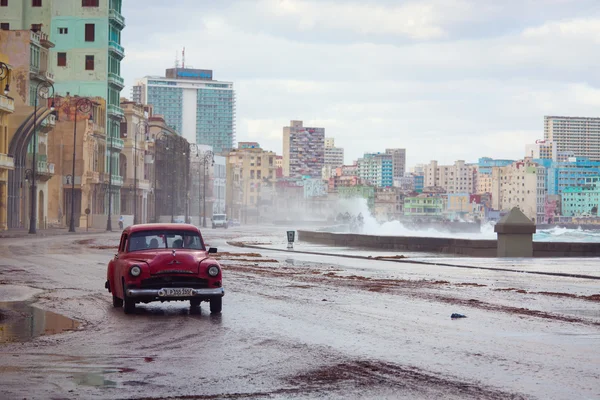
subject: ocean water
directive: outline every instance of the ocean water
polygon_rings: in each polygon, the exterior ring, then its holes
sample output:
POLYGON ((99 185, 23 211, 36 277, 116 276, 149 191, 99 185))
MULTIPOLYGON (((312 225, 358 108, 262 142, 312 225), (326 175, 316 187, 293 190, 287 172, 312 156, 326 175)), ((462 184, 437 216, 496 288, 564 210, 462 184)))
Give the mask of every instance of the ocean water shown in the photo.
MULTIPOLYGON (((446 237, 470 239, 488 239, 493 240, 497 239, 493 224, 486 224, 482 225, 480 233, 459 233, 439 231, 435 229, 431 228, 420 230, 408 229, 398 221, 385 222, 381 224, 370 214, 366 200, 362 199, 342 199, 338 208, 339 211, 343 213, 347 211, 352 215, 362 214, 364 218, 364 225, 361 233, 375 235, 406 236, 439 237, 446 237)), ((555 228, 540 230, 534 235, 534 241, 577 242, 600 242, 600 230, 594 231, 579 229, 571 229, 555 227, 555 228)))

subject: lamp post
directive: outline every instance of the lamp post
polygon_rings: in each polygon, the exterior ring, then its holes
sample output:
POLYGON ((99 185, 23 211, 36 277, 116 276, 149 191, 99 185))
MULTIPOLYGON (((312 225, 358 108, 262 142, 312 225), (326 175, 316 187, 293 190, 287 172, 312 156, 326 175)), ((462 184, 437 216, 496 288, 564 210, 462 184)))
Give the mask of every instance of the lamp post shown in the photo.
POLYGON ((3 91, 4 95, 8 95, 8 94, 10 90, 9 82, 10 70, 7 64, 0 62, 0 81, 2 81, 6 78, 6 83, 3 91))
MULTIPOLYGON (((33 128, 32 169, 31 204, 31 209, 29 234, 36 234, 36 227, 37 201, 36 190, 37 192, 36 179, 37 163, 36 159, 37 145, 37 115, 38 97, 45 99, 47 99, 54 96, 54 87, 50 82, 42 81, 37 84, 35 92, 33 128)), ((5 88, 5 92, 7 93, 8 83, 5 88)), ((53 106, 51 108, 53 111, 53 106)))
MULTIPOLYGON (((129 192, 132 199, 132 209, 134 208, 135 200, 135 188, 134 184, 130 184, 129 187, 129 192)), ((135 216, 134 217, 135 219, 135 216)))
MULTIPOLYGON (((158 143, 163 143, 166 151, 170 150, 173 155, 174 147, 174 140, 169 133, 165 131, 160 131, 155 137, 155 154, 157 153, 158 143)), ((157 203, 156 199, 157 193, 156 185, 157 171, 157 164, 155 160, 154 167, 154 182, 155 214, 155 219, 159 220, 158 219, 157 210, 157 203)), ((172 199, 171 204, 171 222, 174 223, 174 199, 172 199)), ((171 168, 173 168, 172 162, 168 162, 167 165, 171 168)), ((174 183, 174 179, 170 179, 172 186, 174 183)), ((161 187, 161 193, 165 194, 164 192, 161 187)))
POLYGON ((134 189, 135 190, 134 195, 134 219, 133 223, 134 225, 138 223, 137 214, 137 188, 138 184, 137 177, 137 170, 138 162, 137 147, 138 139, 137 137, 138 133, 143 132, 147 142, 148 140, 148 128, 149 130, 148 120, 143 119, 138 122, 136 131, 134 137, 134 189))
POLYGON ((108 133, 110 135, 109 156, 109 176, 107 189, 108 191, 108 206, 107 221, 106 230, 112 233, 112 223, 111 219, 112 209, 112 179, 113 149, 113 135, 109 130, 108 133))
POLYGON ((72 173, 71 192, 71 214, 70 219, 69 232, 75 232, 75 220, 74 216, 75 212, 74 205, 75 207, 75 181, 76 151, 77 120, 77 112, 85 113, 89 113, 89 120, 92 121, 93 120, 91 112, 93 104, 92 101, 86 98, 78 98, 75 104, 74 117, 73 149, 72 173))
MULTIPOLYGON (((199 159, 199 161, 202 165, 203 176, 202 193, 202 211, 199 210, 199 214, 202 223, 202 227, 206 227, 206 171, 209 160, 213 166, 214 164, 214 153, 209 150, 203 152, 197 151, 197 156, 199 159)), ((200 202, 199 207, 200 209, 200 202)))

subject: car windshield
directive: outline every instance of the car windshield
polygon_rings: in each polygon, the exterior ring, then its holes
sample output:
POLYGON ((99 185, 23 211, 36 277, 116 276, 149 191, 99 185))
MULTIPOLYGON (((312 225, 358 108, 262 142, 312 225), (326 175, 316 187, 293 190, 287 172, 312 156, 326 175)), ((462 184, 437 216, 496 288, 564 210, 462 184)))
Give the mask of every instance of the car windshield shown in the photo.
POLYGON ((213 218, 213 220, 218 221, 225 220, 225 215, 214 215, 213 218))
POLYGON ((128 252, 156 249, 163 249, 167 248, 180 249, 184 249, 205 250, 204 245, 198 233, 186 231, 162 230, 155 230, 151 231, 144 231, 132 233, 129 239, 128 248, 128 252))

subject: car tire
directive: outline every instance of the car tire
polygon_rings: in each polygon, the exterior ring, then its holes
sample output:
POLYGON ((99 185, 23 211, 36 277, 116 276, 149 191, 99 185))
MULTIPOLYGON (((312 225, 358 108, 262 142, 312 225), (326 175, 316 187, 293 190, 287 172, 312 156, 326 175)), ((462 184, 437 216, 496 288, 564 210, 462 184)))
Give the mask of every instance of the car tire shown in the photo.
POLYGON ((212 225, 212 229, 216 229, 216 226, 214 225, 212 225))
POLYGON ((228 226, 226 225, 224 225, 224 229, 228 229, 228 226))
POLYGON ((112 296, 112 303, 114 308, 119 308, 123 306, 123 299, 119 298, 114 294, 112 296))
POLYGON ((222 297, 217 297, 219 298, 214 298, 210 299, 210 310, 211 314, 216 314, 221 313, 222 309, 222 297))
POLYGON ((200 307, 201 301, 200 299, 191 299, 190 302, 190 307, 196 309, 200 307))
POLYGON ((123 285, 123 297, 124 313, 127 314, 133 314, 135 311, 136 305, 135 301, 127 296, 126 292, 126 288, 124 284, 123 285))

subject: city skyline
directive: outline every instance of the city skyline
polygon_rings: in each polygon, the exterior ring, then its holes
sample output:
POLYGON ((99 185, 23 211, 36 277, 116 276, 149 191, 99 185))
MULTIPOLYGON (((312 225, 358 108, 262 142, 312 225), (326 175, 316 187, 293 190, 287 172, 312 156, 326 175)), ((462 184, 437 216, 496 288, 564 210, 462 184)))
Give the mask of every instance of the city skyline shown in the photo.
POLYGON ((186 65, 215 70, 215 79, 235 82, 238 98, 238 141, 260 141, 264 148, 277 151, 281 148, 281 128, 291 120, 303 120, 307 126, 322 126, 345 149, 348 162, 386 147, 407 148, 407 166, 437 160, 446 165, 458 159, 473 161, 482 155, 497 158, 517 158, 522 156, 522 146, 543 137, 543 115, 576 115, 593 117, 600 102, 596 76, 588 66, 595 64, 594 39, 597 35, 596 2, 549 2, 541 11, 536 5, 513 2, 499 7, 492 1, 451 3, 439 1, 407 2, 398 8, 386 0, 369 5, 355 2, 259 2, 255 4, 228 1, 196 7, 196 2, 182 1, 174 4, 151 1, 141 10, 132 1, 124 4, 129 26, 123 38, 128 54, 123 67, 128 92, 135 79, 141 75, 158 75, 175 64, 175 53, 186 47, 186 65), (166 18, 161 25, 150 22, 157 13, 166 18), (175 33, 162 28, 175 23, 180 29, 175 33), (430 146, 444 139, 444 146, 430 146), (520 11, 511 13, 511 4, 520 11))

